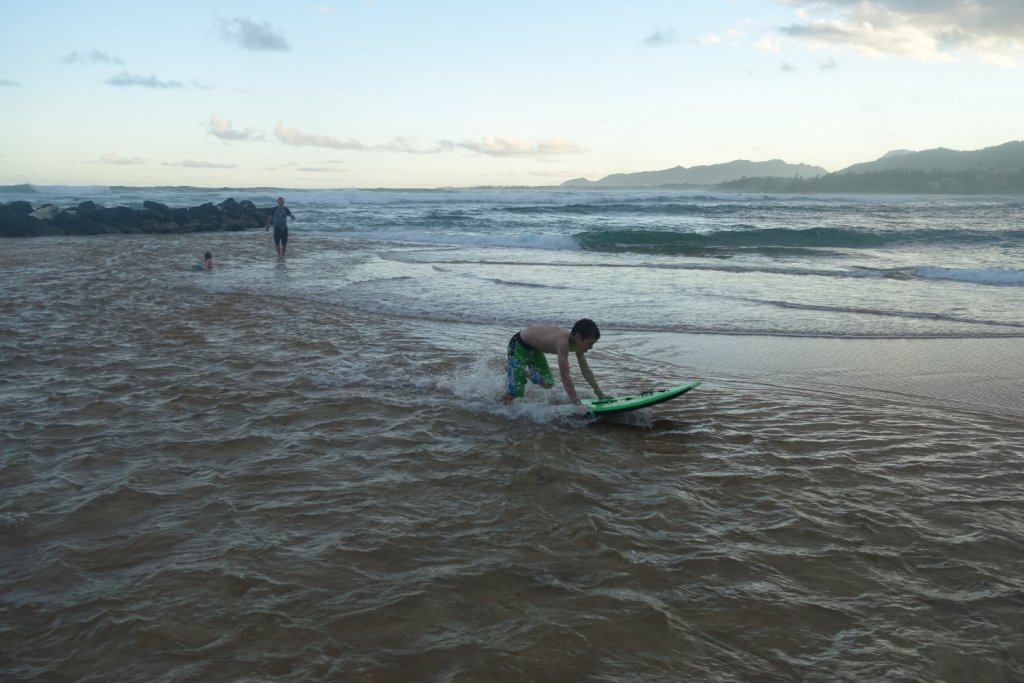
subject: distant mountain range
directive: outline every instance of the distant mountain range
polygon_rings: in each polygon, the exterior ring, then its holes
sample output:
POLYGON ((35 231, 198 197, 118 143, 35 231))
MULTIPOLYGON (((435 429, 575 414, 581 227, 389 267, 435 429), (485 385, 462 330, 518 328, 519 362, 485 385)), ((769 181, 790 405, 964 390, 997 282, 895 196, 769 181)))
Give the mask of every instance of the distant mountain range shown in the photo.
POLYGON ((632 188, 678 186, 723 186, 727 189, 785 191, 790 189, 840 191, 858 176, 856 191, 864 191, 864 174, 883 188, 870 191, 885 191, 893 177, 913 176, 921 184, 945 191, 956 192, 956 187, 963 186, 969 191, 977 191, 978 178, 1005 182, 989 182, 1002 192, 1008 185, 1011 191, 1016 187, 1017 175, 1024 177, 1024 141, 1012 141, 1000 145, 972 151, 959 151, 942 148, 922 151, 894 150, 873 161, 856 164, 831 174, 821 167, 802 164, 790 164, 780 160, 757 162, 738 160, 725 163, 687 168, 680 166, 664 170, 613 174, 596 181, 581 178, 566 181, 560 186, 570 188, 632 188))
POLYGON ((736 160, 725 163, 687 168, 680 166, 664 170, 613 174, 596 181, 591 181, 584 178, 573 179, 562 183, 563 187, 616 188, 665 186, 670 185, 689 185, 702 186, 713 185, 745 177, 763 176, 782 177, 802 176, 807 177, 816 177, 828 173, 824 168, 802 164, 790 164, 780 160, 757 162, 742 160, 736 160))
POLYGON ((954 172, 980 170, 1002 173, 1013 173, 1024 170, 1024 141, 1012 141, 1000 145, 972 151, 959 151, 943 148, 914 152, 902 150, 890 152, 877 160, 853 165, 838 172, 842 174, 897 170, 941 171, 954 172))

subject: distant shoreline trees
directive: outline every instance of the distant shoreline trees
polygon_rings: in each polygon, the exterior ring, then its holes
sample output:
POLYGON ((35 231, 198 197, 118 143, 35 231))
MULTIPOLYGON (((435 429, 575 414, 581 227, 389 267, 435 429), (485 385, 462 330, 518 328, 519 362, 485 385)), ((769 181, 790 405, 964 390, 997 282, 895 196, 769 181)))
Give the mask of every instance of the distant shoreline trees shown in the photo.
POLYGON ((1013 173, 996 172, 989 170, 966 170, 960 171, 932 170, 895 169, 858 173, 834 173, 812 178, 796 177, 746 177, 714 185, 715 189, 736 192, 796 193, 833 193, 908 194, 1024 194, 1024 169, 1013 173))

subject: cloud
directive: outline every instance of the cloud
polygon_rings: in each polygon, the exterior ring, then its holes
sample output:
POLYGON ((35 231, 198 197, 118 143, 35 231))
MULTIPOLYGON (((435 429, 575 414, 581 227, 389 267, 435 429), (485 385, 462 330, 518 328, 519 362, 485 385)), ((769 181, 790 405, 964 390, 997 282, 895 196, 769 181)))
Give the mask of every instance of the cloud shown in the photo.
POLYGON ((247 129, 241 130, 234 128, 232 122, 227 120, 216 114, 212 114, 208 124, 208 130, 209 134, 222 140, 235 141, 261 141, 265 139, 264 135, 258 131, 247 129))
POLYGON ((735 39, 745 38, 747 35, 747 30, 748 24, 752 22, 752 20, 745 20, 737 25, 726 30, 726 32, 729 37, 735 39))
POLYGON ((584 152, 585 150, 574 143, 558 139, 551 139, 534 144, 514 139, 495 136, 486 136, 479 142, 464 141, 456 144, 455 146, 490 156, 501 157, 528 157, 557 156, 584 152))
POLYGON ((185 160, 178 162, 164 162, 163 166, 170 166, 197 169, 230 169, 238 167, 232 164, 225 164, 203 161, 185 160))
POLYGON ((420 150, 415 147, 412 139, 404 136, 397 136, 390 142, 383 145, 379 145, 374 148, 378 151, 384 151, 398 153, 425 153, 427 150, 420 150))
POLYGON ((115 165, 143 165, 148 162, 144 159, 136 157, 127 158, 121 157, 115 153, 106 153, 101 156, 100 163, 115 165))
MULTIPOLYGON (((452 151, 456 145, 448 141, 438 141, 433 148, 416 147, 414 139, 402 136, 397 136, 387 143, 383 144, 370 145, 351 138, 342 140, 331 136, 315 133, 307 133, 285 125, 279 121, 274 127, 274 137, 284 144, 296 146, 312 146, 344 151, 396 153, 409 154, 433 154, 452 151)), ((259 137, 250 139, 263 139, 259 137)))
POLYGON ((290 47, 285 38, 267 22, 259 24, 245 17, 231 19, 219 19, 221 37, 226 41, 234 44, 244 49, 258 51, 288 51, 290 47))
POLYGON ((453 143, 446 141, 438 141, 433 148, 421 148, 416 146, 414 139, 402 136, 397 136, 391 142, 381 145, 376 145, 371 148, 374 151, 396 153, 419 154, 434 154, 452 151, 454 147, 453 143))
POLYGON ((323 14, 333 14, 333 10, 325 5, 319 4, 315 4, 312 8, 314 11, 323 14))
POLYGON ((713 33, 702 36, 699 36, 696 40, 697 44, 708 45, 714 45, 722 43, 722 37, 713 33))
POLYGON ((678 35, 675 30, 671 29, 665 30, 656 30, 644 38, 642 42, 649 47, 658 47, 676 42, 678 41, 678 35))
POLYGON ((538 143, 537 150, 540 155, 550 156, 556 156, 581 153, 587 151, 575 143, 559 139, 551 139, 538 143))
POLYGON ((781 54, 782 48, 779 42, 769 37, 765 37, 754 44, 755 48, 763 51, 770 52, 774 54, 781 54))
POLYGON ((97 64, 114 65, 119 66, 124 64, 123 60, 98 50, 94 49, 85 53, 75 51, 61 57, 61 61, 67 64, 97 64))
MULTIPOLYGON (((284 144, 296 146, 312 146, 344 151, 416 154, 433 154, 453 151, 457 148, 467 149, 482 154, 499 157, 547 157, 580 153, 586 151, 574 142, 558 139, 548 139, 535 144, 497 136, 485 136, 478 142, 469 141, 455 142, 440 139, 431 148, 417 147, 413 139, 400 136, 385 144, 371 145, 349 138, 343 140, 323 134, 303 132, 278 121, 274 129, 274 137, 284 144)), ((226 130, 232 130, 229 122, 219 119, 226 130)), ((211 134, 215 134, 213 130, 214 119, 211 119, 211 134)))
POLYGON ((5 79, 0 79, 0 87, 21 87, 21 84, 17 81, 10 79, 3 78, 5 79))
POLYGON ((783 73, 797 73, 798 71, 797 67, 789 63, 783 62, 780 69, 783 73))
POLYGON ((780 0, 796 8, 800 22, 776 28, 781 35, 819 46, 838 46, 847 47, 876 57, 901 56, 925 62, 952 61, 957 54, 968 54, 989 62, 1006 66, 1019 66, 1024 60, 1024 1, 1011 0, 780 0))
POLYGON ((161 80, 152 75, 147 77, 122 71, 117 75, 104 81, 107 84, 119 87, 142 87, 160 89, 180 88, 185 86, 182 82, 174 80, 166 81, 161 80))
POLYGON ((294 128, 287 127, 279 121, 274 127, 274 136, 283 143, 289 145, 322 147, 339 150, 366 151, 370 149, 367 145, 353 139, 341 140, 325 135, 312 133, 304 133, 294 128))
POLYGON ((833 70, 838 67, 838 65, 835 59, 830 57, 830 58, 824 61, 819 61, 818 64, 819 68, 823 71, 829 71, 833 70))

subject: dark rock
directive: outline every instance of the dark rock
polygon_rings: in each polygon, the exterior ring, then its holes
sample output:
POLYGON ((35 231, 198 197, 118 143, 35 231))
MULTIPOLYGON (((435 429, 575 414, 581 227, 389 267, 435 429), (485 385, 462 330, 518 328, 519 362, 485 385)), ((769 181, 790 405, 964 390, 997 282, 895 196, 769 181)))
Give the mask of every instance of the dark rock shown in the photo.
POLYGON ((30 216, 27 220, 27 227, 29 235, 39 237, 64 235, 66 233, 50 221, 38 218, 34 216, 30 216))
POLYGON ((143 202, 144 211, 145 215, 156 221, 162 221, 167 220, 170 214, 170 210, 167 205, 157 202, 147 200, 143 202))
POLYGON ((83 215, 79 214, 73 224, 74 231, 72 234, 92 235, 103 234, 110 234, 118 231, 111 226, 104 223, 92 220, 90 213, 83 215))
POLYGON ((249 200, 239 201, 229 198, 216 205, 208 203, 195 207, 173 209, 158 202, 144 201, 142 210, 121 206, 107 208, 90 201, 85 201, 72 208, 61 209, 52 205, 46 205, 34 211, 30 203, 22 201, 0 205, 0 237, 67 235, 121 234, 167 234, 209 231, 238 231, 262 228, 270 209, 258 208, 249 200))
POLYGON ((88 214, 88 219, 94 222, 117 228, 126 228, 137 226, 140 221, 140 212, 128 207, 120 206, 109 208, 101 208, 94 212, 88 214))
POLYGON ((220 211, 211 203, 206 203, 197 207, 190 207, 188 210, 188 221, 205 226, 220 222, 222 215, 220 211))
POLYGON ((53 223, 62 229, 66 229, 70 228, 77 218, 77 214, 75 210, 62 210, 52 220, 53 223))
POLYGON ((216 206, 224 214, 233 216, 238 214, 240 212, 239 203, 232 198, 228 198, 216 206))
POLYGON ((26 201, 14 201, 7 204, 8 208, 24 218, 29 216, 33 211, 32 205, 26 201))
POLYGON ((27 224, 26 217, 20 213, 10 208, 9 205, 0 205, 0 236, 9 237, 17 237, 27 235, 27 224))

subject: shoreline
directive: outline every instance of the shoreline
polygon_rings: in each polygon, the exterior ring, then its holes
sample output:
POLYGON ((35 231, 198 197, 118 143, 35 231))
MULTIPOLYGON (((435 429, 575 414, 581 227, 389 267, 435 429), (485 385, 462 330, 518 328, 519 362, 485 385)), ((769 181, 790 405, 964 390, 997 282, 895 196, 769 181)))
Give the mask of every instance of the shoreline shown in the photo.
MULTIPOLYGON (((597 356, 590 360, 592 367, 640 367, 647 358, 660 376, 673 368, 703 382, 702 390, 713 390, 716 382, 739 383, 748 387, 763 386, 766 395, 781 391, 841 393, 860 396, 869 401, 908 401, 1011 418, 1024 418, 1024 391, 1015 373, 1024 363, 1024 349, 1018 339, 997 339, 972 337, 921 339, 889 338, 862 339, 744 335, 705 335, 697 333, 618 333, 609 331, 607 343, 600 351, 609 353, 608 361, 601 362, 597 356), (673 364, 655 364, 656 359, 674 355, 673 364)), ((666 384, 672 384, 674 377, 657 377, 666 384)))

